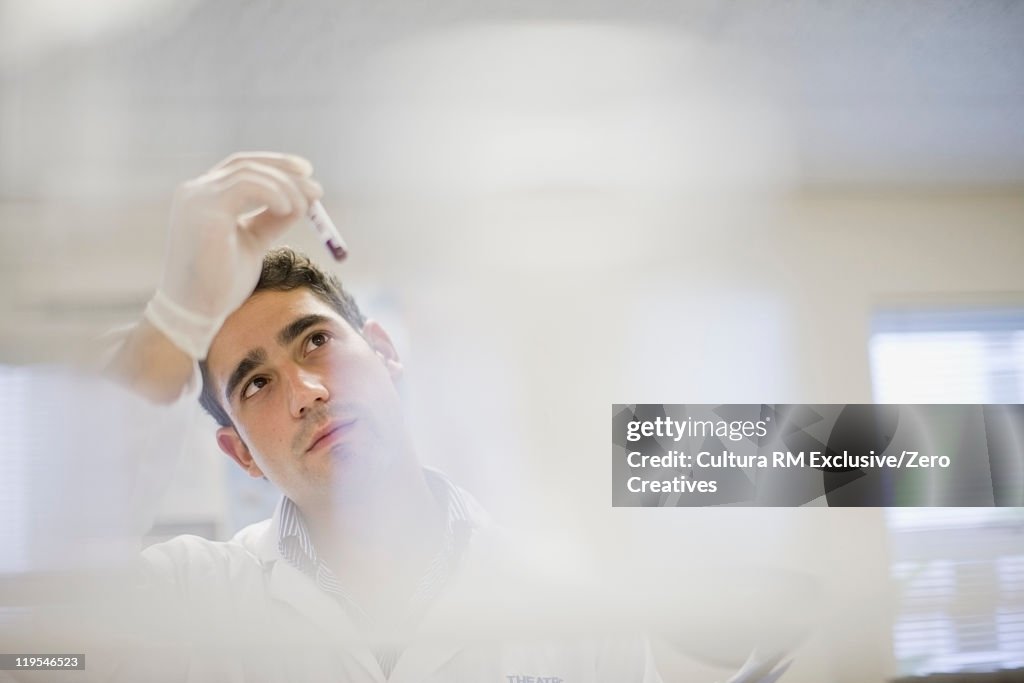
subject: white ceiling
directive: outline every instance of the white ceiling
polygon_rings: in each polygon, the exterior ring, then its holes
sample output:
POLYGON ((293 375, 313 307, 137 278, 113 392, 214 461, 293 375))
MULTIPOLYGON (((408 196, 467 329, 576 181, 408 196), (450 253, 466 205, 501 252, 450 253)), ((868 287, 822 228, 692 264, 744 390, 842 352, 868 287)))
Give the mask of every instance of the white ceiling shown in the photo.
MULTIPOLYGON (((635 121, 651 112, 671 119, 684 106, 713 99, 723 119, 716 145, 753 125, 762 139, 775 140, 775 123, 761 130, 764 120, 782 114, 793 159, 761 169, 769 174, 790 164, 803 185, 856 186, 984 186, 1024 184, 1024 3, 967 0, 875 1, 676 2, 671 0, 575 2, 478 0, 423 3, 330 1, 300 2, 233 0, 136 3, 128 13, 123 2, 90 2, 90 23, 74 15, 74 0, 46 0, 35 13, 5 2, 0 70, 0 185, 6 199, 93 195, 166 196, 166 187, 237 147, 285 148, 312 156, 327 184, 359 184, 358 158, 395 170, 403 158, 456 156, 460 144, 477 151, 490 130, 502 134, 553 112, 567 115, 519 148, 520 157, 574 132, 575 120, 592 128, 558 154, 579 159, 591 136, 612 138, 613 165, 642 169, 658 151, 667 123, 638 124, 653 134, 633 144, 635 121), (452 125, 443 132, 408 124, 423 110, 452 125), (540 109, 516 109, 514 99, 548 98, 540 109), (494 124, 506 105, 524 117, 494 124), (588 26, 585 37, 550 40, 588 26), (548 90, 529 85, 553 73, 548 90), (548 46, 530 56, 537 34, 548 46), (430 99, 433 92, 445 94, 441 107, 430 99), (462 141, 460 130, 478 136, 462 141)), ((414 163, 405 181, 414 184, 433 174, 459 173, 461 168, 414 163)), ((481 165, 506 165, 508 150, 466 159, 462 174, 481 165)), ((646 175, 625 173, 599 176, 597 183, 645 182, 646 175)), ((677 155, 694 137, 676 137, 664 148, 677 155)), ((733 146, 734 165, 743 165, 746 140, 733 146)), ((569 163, 555 181, 572 180, 576 168, 569 163)), ((770 146, 753 154, 773 155, 770 146)))

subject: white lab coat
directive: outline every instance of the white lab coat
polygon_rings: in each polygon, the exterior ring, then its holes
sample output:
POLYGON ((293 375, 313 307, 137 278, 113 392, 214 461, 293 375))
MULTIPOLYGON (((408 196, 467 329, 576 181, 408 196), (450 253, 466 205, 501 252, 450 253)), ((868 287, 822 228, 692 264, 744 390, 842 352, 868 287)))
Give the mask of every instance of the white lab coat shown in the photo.
POLYGON ((278 510, 273 518, 244 529, 228 542, 215 542, 187 535, 146 549, 143 556, 145 579, 125 604, 112 608, 114 631, 101 637, 103 647, 93 655, 88 667, 116 680, 203 682, 300 681, 429 683, 655 683, 659 681, 646 640, 638 637, 616 637, 570 629, 571 619, 550 619, 560 608, 547 601, 566 587, 543 586, 510 552, 502 534, 483 522, 468 547, 459 571, 426 615, 389 677, 385 678, 369 644, 361 638, 343 605, 282 559, 278 549, 278 510))
POLYGON ((41 396, 68 397, 41 414, 40 425, 27 425, 43 436, 29 458, 65 475, 52 484, 63 486, 38 503, 54 524, 34 535, 34 548, 60 550, 55 568, 66 572, 67 580, 53 579, 60 590, 78 596, 73 603, 58 597, 59 608, 48 608, 11 624, 29 651, 86 653, 86 671, 19 673, 17 680, 118 681, 171 681, 178 683, 288 682, 509 683, 653 683, 659 680, 646 641, 636 635, 616 637, 593 628, 580 628, 578 602, 561 609, 548 598, 572 592, 533 577, 499 534, 481 518, 458 571, 410 637, 390 677, 386 680, 369 644, 362 639, 341 604, 284 561, 278 551, 278 516, 244 529, 226 543, 186 535, 149 548, 139 557, 129 542, 151 524, 156 500, 173 467, 180 436, 194 408, 196 381, 173 409, 151 406, 116 387, 89 377, 57 372, 44 375, 35 385, 41 396), (100 580, 78 578, 100 559, 105 570, 100 580), (92 491, 103 491, 86 505, 78 499, 92 491), (109 590, 112 575, 119 585, 109 590))

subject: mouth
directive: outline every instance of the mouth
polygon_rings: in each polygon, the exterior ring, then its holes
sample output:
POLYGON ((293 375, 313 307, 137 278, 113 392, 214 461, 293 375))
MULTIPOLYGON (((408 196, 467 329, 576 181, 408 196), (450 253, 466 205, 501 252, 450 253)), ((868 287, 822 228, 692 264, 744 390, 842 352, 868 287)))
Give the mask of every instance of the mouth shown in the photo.
POLYGON ((352 425, 357 421, 354 417, 349 419, 332 421, 316 431, 313 435, 309 447, 305 450, 308 453, 322 446, 330 445, 342 438, 350 429, 352 425))

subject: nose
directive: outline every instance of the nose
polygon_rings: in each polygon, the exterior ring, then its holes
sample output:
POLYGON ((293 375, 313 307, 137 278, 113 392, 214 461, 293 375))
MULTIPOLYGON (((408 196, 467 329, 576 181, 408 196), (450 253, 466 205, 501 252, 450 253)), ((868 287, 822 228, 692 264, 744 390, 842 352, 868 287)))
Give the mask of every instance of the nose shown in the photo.
POLYGON ((293 417, 300 418, 311 408, 319 402, 326 403, 330 397, 329 391, 322 379, 318 374, 296 367, 287 377, 289 388, 289 408, 293 417))

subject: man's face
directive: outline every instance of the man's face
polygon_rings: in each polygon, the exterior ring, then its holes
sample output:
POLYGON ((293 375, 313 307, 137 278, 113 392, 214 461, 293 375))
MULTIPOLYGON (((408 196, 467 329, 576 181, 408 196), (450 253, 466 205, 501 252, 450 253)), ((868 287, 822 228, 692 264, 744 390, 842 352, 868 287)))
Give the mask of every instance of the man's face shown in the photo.
POLYGON ((218 429, 218 445, 254 477, 265 476, 298 504, 328 504, 334 496, 368 492, 371 482, 382 474, 395 459, 408 450, 399 399, 394 384, 403 369, 391 343, 381 326, 369 321, 359 335, 342 317, 306 287, 287 291, 265 291, 255 294, 227 319, 210 348, 207 365, 214 390, 235 426, 218 429))

